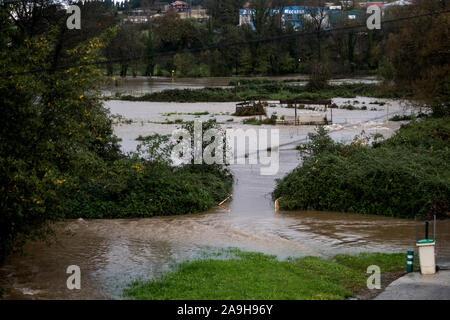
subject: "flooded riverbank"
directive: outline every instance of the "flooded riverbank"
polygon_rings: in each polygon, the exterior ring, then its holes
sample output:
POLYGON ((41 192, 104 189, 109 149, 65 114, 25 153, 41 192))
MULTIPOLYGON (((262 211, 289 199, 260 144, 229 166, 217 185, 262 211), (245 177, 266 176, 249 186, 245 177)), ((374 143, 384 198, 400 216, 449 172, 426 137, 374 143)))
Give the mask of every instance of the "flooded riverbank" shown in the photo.
MULTIPOLYGON (((201 89, 206 87, 221 88, 225 88, 229 87, 230 81, 238 79, 261 79, 278 81, 289 80, 291 85, 306 85, 309 75, 288 75, 286 76, 260 77, 221 77, 193 78, 149 77, 128 77, 124 78, 116 77, 107 85, 102 88, 104 95, 111 96, 117 93, 124 93, 134 95, 142 95, 148 93, 160 92, 166 90, 181 89, 201 89)), ((374 77, 361 77, 359 78, 342 78, 329 80, 330 84, 337 85, 345 83, 378 83, 379 81, 374 77)))
MULTIPOLYGON (((188 259, 199 257, 204 253, 231 247, 277 255, 280 259, 310 255, 331 257, 339 253, 375 252, 404 252, 415 247, 415 241, 423 237, 424 231, 423 222, 385 217, 327 212, 283 212, 275 213, 270 195, 275 185, 275 179, 280 178, 301 163, 294 146, 306 139, 308 133, 314 130, 313 126, 280 126, 280 170, 276 176, 260 176, 258 165, 232 165, 231 169, 235 177, 235 182, 232 199, 224 204, 224 208, 216 207, 202 214, 144 219, 116 220, 75 220, 58 223, 56 227, 56 242, 50 246, 40 242, 29 242, 25 248, 25 256, 15 255, 8 257, 5 264, 0 270, 0 283, 7 291, 5 298, 56 299, 103 299, 120 298, 123 287, 132 280, 140 277, 146 279, 160 275, 170 269, 173 264, 188 259), (66 268, 70 265, 77 265, 81 268, 82 289, 71 291, 66 288, 66 268)), ((166 118, 164 113, 179 112, 187 113, 209 111, 209 115, 203 115, 195 119, 206 120, 214 117, 224 126, 249 128, 237 119, 230 123, 226 121, 234 107, 233 103, 201 104, 153 103, 109 101, 105 104, 112 112, 133 120, 130 124, 116 124, 115 131, 122 140, 122 151, 131 151, 135 149, 137 136, 155 133, 169 134, 177 125, 152 123, 166 118)), ((382 133, 386 139, 400 127, 400 122, 385 122, 385 117, 406 112, 398 102, 390 100, 391 106, 388 114, 387 106, 377 106, 377 111, 335 109, 333 115, 335 125, 330 127, 332 137, 336 140, 349 141, 363 130, 369 133, 382 133)), ((450 266, 450 221, 439 221, 437 226, 438 264, 450 266)), ((185 120, 194 119, 195 115, 175 115, 185 120)), ((268 108, 270 112, 288 112, 277 108, 268 108)), ((335 103, 345 103, 335 99, 335 103)), ((373 100, 365 100, 368 105, 373 100)), ((270 129, 274 126, 261 126, 270 129)))

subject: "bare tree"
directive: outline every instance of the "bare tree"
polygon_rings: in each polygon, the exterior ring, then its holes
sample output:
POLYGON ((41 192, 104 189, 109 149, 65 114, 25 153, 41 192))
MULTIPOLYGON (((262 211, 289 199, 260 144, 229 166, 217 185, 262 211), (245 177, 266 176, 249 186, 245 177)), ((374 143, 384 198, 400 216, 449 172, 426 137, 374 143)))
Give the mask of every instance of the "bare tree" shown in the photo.
POLYGON ((322 59, 322 40, 323 32, 328 26, 328 11, 325 5, 325 0, 312 0, 308 1, 305 1, 305 4, 308 5, 305 11, 306 15, 304 19, 306 24, 308 24, 315 33, 317 42, 317 57, 320 62, 322 59))

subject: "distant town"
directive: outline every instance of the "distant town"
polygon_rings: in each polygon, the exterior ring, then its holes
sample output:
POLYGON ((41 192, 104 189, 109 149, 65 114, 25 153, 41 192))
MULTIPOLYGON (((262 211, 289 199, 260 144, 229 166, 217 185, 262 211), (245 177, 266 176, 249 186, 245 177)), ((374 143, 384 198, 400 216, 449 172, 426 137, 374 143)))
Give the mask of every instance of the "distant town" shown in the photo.
POLYGON ((149 6, 141 5, 143 6, 134 9, 128 10, 119 6, 118 9, 119 9, 118 13, 124 15, 123 22, 136 23, 146 23, 150 21, 150 19, 159 17, 164 15, 170 12, 175 12, 179 15, 181 19, 194 19, 200 22, 206 21, 210 18, 207 13, 207 9, 199 5, 192 6, 186 2, 182 1, 175 1, 170 3, 166 2, 159 2, 149 6))
MULTIPOLYGON (((378 6, 384 11, 397 6, 411 5, 411 2, 406 0, 388 1, 371 1, 354 3, 351 1, 342 0, 344 1, 324 2, 322 6, 281 6, 268 9, 272 15, 279 15, 281 12, 281 20, 284 27, 292 27, 299 30, 303 21, 319 15, 323 17, 323 24, 331 28, 334 22, 345 20, 360 20, 364 19, 367 7, 375 5, 378 6)), ((144 3, 135 8, 126 1, 116 3, 118 13, 122 18, 122 23, 133 23, 137 24, 150 22, 154 18, 160 17, 171 12, 177 13, 181 19, 193 19, 200 23, 208 21, 210 17, 208 9, 200 5, 191 5, 191 2, 178 1, 170 2, 161 2, 155 1, 150 5, 144 3)), ((242 9, 239 10, 239 26, 245 25, 249 25, 253 28, 253 19, 255 11, 250 2, 246 2, 242 9)))

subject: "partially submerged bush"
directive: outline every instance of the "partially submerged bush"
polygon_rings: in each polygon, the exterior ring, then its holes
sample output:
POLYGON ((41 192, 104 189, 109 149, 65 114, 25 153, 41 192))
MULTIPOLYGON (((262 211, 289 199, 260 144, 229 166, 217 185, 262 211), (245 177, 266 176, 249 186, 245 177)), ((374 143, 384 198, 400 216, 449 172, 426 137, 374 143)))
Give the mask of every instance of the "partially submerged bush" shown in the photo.
POLYGON ((428 119, 403 127, 395 136, 372 147, 363 145, 346 146, 332 142, 322 130, 317 134, 312 136, 311 142, 304 148, 310 156, 304 160, 303 164, 277 182, 277 186, 273 194, 274 199, 282 197, 279 208, 290 210, 321 210, 364 213, 404 217, 426 216, 431 213, 446 216, 450 197, 450 173, 448 169, 450 123, 448 118, 441 119, 428 119))
MULTIPOLYGON (((68 193, 76 195, 69 200, 70 213, 67 215, 72 218, 114 218, 147 217, 163 215, 177 215, 205 211, 218 203, 229 195, 232 187, 232 176, 227 168, 221 165, 191 164, 180 166, 172 166, 171 156, 174 143, 169 137, 156 134, 151 136, 137 138, 141 143, 137 146, 137 151, 119 160, 112 162, 100 162, 88 164, 89 158, 79 163, 95 168, 95 172, 90 172, 85 176, 92 177, 88 180, 81 177, 72 184, 68 183, 68 193)), ((202 123, 203 132, 211 128, 218 128, 214 120, 202 123)), ((194 127, 193 122, 187 122, 182 126, 193 135, 194 127)), ((204 142, 203 149, 208 145, 204 142)))
POLYGON ((320 90, 326 88, 328 85, 328 81, 330 78, 330 72, 328 67, 327 64, 323 63, 314 63, 311 68, 311 71, 310 78, 308 82, 306 87, 310 90, 320 90))
POLYGON ((165 215, 177 215, 202 211, 206 210, 215 205, 229 195, 232 184, 232 178, 227 170, 216 166, 198 165, 188 165, 180 167, 172 167, 166 163, 143 161, 125 158, 110 165, 103 163, 102 173, 96 177, 84 181, 79 178, 72 183, 68 180, 66 192, 73 195, 67 200, 67 205, 70 210, 66 216, 70 218, 118 218, 147 217, 165 215))
POLYGON ((297 148, 304 157, 313 157, 318 155, 326 151, 329 152, 335 152, 339 149, 343 147, 343 145, 334 142, 325 129, 324 126, 318 126, 315 133, 308 133, 308 142, 302 145, 297 146, 297 148))

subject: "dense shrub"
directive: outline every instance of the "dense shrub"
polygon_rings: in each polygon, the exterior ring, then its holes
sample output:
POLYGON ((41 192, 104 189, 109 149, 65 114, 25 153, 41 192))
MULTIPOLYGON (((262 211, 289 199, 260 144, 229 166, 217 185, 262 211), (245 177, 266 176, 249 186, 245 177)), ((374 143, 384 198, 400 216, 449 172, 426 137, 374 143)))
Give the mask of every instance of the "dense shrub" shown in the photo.
MULTIPOLYGON (((450 172, 448 168, 450 123, 448 118, 441 119, 427 119, 420 122, 414 122, 400 129, 396 135, 386 141, 369 146, 353 144, 345 145, 335 143, 322 132, 312 137, 312 141, 308 147, 309 153, 302 165, 277 182, 277 186, 273 194, 274 199, 281 197, 280 208, 290 210, 320 210, 363 213, 405 217, 426 216, 436 209, 436 203, 440 203, 439 208, 448 208, 450 196, 450 172)), ((437 214, 444 216, 449 213, 444 210, 437 214)))
POLYGON ((77 177, 74 183, 68 183, 64 192, 71 196, 67 198, 67 205, 69 210, 66 216, 70 218, 119 218, 146 217, 166 215, 177 215, 207 210, 228 196, 232 185, 231 175, 225 169, 204 165, 191 165, 175 168, 163 163, 152 163, 125 158, 113 164, 106 164, 102 174, 88 180, 77 177))
MULTIPOLYGON (((134 153, 115 161, 104 161, 96 157, 83 156, 75 162, 80 165, 74 170, 79 173, 71 175, 74 179, 67 182, 65 193, 73 195, 67 201, 68 212, 65 217, 74 218, 121 218, 144 217, 167 215, 177 215, 205 211, 220 202, 228 196, 232 187, 232 176, 226 167, 218 165, 187 165, 175 167, 171 165, 170 155, 174 144, 168 137, 156 134, 151 136, 139 138, 140 143, 134 153)), ((204 130, 217 127, 214 120, 203 123, 204 130)), ((193 133, 193 123, 187 123, 183 127, 193 133)))
POLYGON ((318 90, 326 88, 328 84, 328 80, 330 79, 330 72, 327 64, 323 63, 314 63, 311 67, 311 73, 310 78, 307 84, 307 87, 311 90, 318 90))

